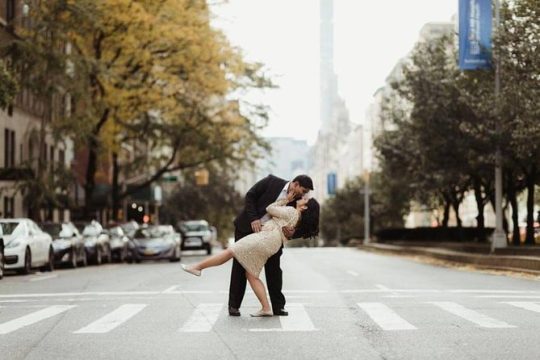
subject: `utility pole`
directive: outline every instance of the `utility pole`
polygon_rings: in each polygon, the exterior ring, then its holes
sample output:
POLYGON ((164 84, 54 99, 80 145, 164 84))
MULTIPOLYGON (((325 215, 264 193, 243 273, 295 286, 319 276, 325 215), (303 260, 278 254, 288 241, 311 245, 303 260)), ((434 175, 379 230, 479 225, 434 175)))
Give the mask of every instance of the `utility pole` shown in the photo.
POLYGON ((364 174, 364 244, 370 244, 370 190, 369 181, 370 175, 367 169, 364 174))

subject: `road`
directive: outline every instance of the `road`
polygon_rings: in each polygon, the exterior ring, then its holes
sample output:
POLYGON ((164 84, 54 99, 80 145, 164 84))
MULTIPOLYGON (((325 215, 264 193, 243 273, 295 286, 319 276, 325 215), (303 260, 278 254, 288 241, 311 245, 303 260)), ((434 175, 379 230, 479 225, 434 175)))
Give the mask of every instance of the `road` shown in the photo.
MULTIPOLYGON (((402 258, 369 253, 347 248, 288 248, 282 258, 285 293, 290 317, 252 318, 247 314, 258 309, 255 297, 250 291, 246 296, 240 317, 228 317, 226 305, 230 264, 205 271, 201 279, 182 272, 178 263, 158 262, 128 265, 115 264, 23 276, 8 276, 0 281, 0 359, 116 359, 402 359, 538 359, 540 355, 540 281, 433 266, 402 258)), ((183 255, 182 262, 191 264, 204 256, 194 253, 183 255)))

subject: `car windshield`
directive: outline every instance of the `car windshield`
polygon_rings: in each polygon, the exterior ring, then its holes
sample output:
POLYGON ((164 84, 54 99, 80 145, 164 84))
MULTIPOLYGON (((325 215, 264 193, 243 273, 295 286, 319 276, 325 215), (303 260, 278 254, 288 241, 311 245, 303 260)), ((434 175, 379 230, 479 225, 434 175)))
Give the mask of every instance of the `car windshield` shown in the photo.
POLYGON ((183 230, 187 232, 195 232, 206 231, 208 230, 208 226, 206 224, 200 223, 183 223, 182 226, 183 230))
POLYGON ((0 224, 2 228, 2 231, 4 235, 11 235, 15 237, 17 236, 24 235, 24 226, 22 222, 2 222, 0 224))

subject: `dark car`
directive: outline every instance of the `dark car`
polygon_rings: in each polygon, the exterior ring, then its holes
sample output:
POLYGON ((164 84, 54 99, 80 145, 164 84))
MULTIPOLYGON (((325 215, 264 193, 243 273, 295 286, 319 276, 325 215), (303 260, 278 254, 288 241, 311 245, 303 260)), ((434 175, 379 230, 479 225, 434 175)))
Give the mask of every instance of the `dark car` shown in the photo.
POLYGON ((154 226, 144 227, 136 230, 133 237, 135 248, 133 255, 135 261, 139 262, 146 259, 151 260, 169 259, 171 261, 179 261, 181 252, 180 245, 180 234, 176 233, 171 225, 156 225, 154 226))
POLYGON ((188 221, 183 221, 178 224, 182 235, 182 250, 202 249, 206 251, 209 256, 212 252, 212 241, 215 236, 215 234, 206 220, 192 220, 188 221))
POLYGON ((89 259, 93 264, 99 265, 105 262, 111 262, 112 257, 111 253, 110 238, 107 232, 103 228, 100 223, 96 221, 93 221, 84 227, 82 234, 84 239, 86 251, 89 259))
POLYGON ((120 262, 124 262, 128 259, 129 245, 129 239, 124 231, 121 226, 114 226, 110 228, 109 227, 108 232, 110 239, 111 254, 113 258, 120 262))
POLYGON ((55 264, 61 265, 66 264, 75 269, 79 265, 86 266, 88 261, 85 249, 85 243, 82 236, 76 227, 70 222, 61 223, 47 222, 40 224, 40 228, 51 236, 53 240, 53 244, 55 264))

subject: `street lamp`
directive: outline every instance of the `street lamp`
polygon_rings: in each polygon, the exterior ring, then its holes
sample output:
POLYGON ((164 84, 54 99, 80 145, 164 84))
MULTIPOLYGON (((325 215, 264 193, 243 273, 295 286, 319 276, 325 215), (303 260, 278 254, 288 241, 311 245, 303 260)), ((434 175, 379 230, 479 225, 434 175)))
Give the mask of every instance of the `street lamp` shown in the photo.
POLYGON ((370 242, 370 193, 369 195, 370 189, 369 182, 370 178, 370 174, 368 170, 365 170, 364 175, 364 244, 369 244, 370 242))

